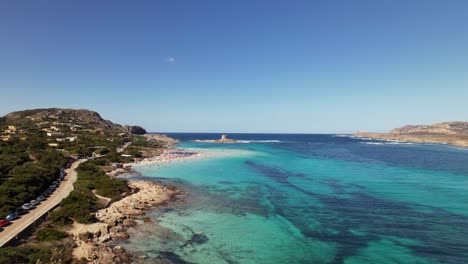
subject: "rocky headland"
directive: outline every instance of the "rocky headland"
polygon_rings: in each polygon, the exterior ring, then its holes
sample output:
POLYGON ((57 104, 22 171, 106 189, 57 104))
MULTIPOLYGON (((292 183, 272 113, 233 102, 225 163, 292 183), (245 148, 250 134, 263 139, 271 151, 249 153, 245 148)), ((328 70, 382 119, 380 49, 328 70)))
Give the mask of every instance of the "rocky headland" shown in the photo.
POLYGON ((382 140, 395 140, 412 142, 429 143, 446 144, 455 146, 468 147, 468 122, 445 122, 429 125, 409 125, 394 129, 387 133, 358 132, 354 134, 354 137, 363 137, 382 140))

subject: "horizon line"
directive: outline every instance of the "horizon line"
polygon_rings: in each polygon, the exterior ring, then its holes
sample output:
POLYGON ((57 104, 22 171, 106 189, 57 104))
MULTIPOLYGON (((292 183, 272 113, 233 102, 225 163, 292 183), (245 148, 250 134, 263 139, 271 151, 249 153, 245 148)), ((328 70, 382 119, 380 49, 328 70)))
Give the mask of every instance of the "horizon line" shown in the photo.
POLYGON ((275 134, 304 135, 352 135, 356 133, 302 133, 294 132, 296 133, 282 132, 147 132, 147 134, 275 134))

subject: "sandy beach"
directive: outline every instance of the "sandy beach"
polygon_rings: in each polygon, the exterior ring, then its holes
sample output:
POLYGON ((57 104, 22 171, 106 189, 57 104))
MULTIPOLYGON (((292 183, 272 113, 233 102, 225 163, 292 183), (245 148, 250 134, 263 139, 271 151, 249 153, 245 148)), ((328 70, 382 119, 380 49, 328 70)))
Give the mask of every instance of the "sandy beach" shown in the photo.
POLYGON ((162 164, 169 163, 182 160, 202 158, 207 157, 207 153, 201 152, 196 152, 187 150, 177 149, 166 149, 161 155, 152 157, 145 158, 142 160, 131 163, 125 164, 132 166, 143 166, 153 164, 162 164))
POLYGON ((196 152, 178 149, 171 148, 165 150, 159 155, 148 157, 138 160, 134 162, 122 164, 118 167, 106 174, 111 177, 116 177, 123 174, 128 174, 134 172, 132 168, 134 167, 141 166, 153 165, 162 164, 167 164, 178 161, 184 161, 203 158, 208 156, 207 153, 201 152, 196 152))

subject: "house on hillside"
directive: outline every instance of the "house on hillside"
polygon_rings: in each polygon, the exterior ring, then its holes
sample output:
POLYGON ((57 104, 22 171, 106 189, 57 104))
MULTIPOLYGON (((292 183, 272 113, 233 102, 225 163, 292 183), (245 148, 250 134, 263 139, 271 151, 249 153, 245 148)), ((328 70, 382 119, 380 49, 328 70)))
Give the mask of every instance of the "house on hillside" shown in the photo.
POLYGON ((8 127, 4 132, 4 133, 11 134, 15 134, 17 130, 16 126, 10 125, 8 125, 8 127))
POLYGON ((74 125, 70 124, 69 126, 70 130, 76 132, 77 130, 82 128, 82 126, 80 125, 74 125))
POLYGON ((1 135, 0 138, 0 140, 5 141, 9 141, 12 137, 9 135, 1 135))
POLYGON ((47 132, 47 136, 52 137, 63 137, 64 135, 63 133, 59 132, 47 132))

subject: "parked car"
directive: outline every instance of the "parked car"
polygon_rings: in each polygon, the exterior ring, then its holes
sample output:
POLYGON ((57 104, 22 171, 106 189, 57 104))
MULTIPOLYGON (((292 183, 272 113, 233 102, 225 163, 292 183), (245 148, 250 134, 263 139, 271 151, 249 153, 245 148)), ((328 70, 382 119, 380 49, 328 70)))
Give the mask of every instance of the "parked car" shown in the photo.
POLYGON ((23 205, 22 208, 22 209, 26 210, 30 210, 35 206, 29 203, 27 203, 23 205))
POLYGON ((0 219, 0 227, 4 227, 11 223, 11 221, 4 219, 0 219))
POLYGON ((12 214, 8 214, 5 218, 7 220, 11 221, 16 219, 20 216, 16 213, 10 213, 12 214))
POLYGON ((37 200, 31 200, 29 203, 34 206, 35 206, 39 204, 39 201, 37 200))
POLYGON ((20 207, 16 209, 15 212, 16 214, 21 215, 26 213, 26 210, 21 207, 20 207))
POLYGON ((39 202, 40 202, 44 200, 45 200, 46 197, 42 195, 40 196, 39 196, 35 199, 39 202))

